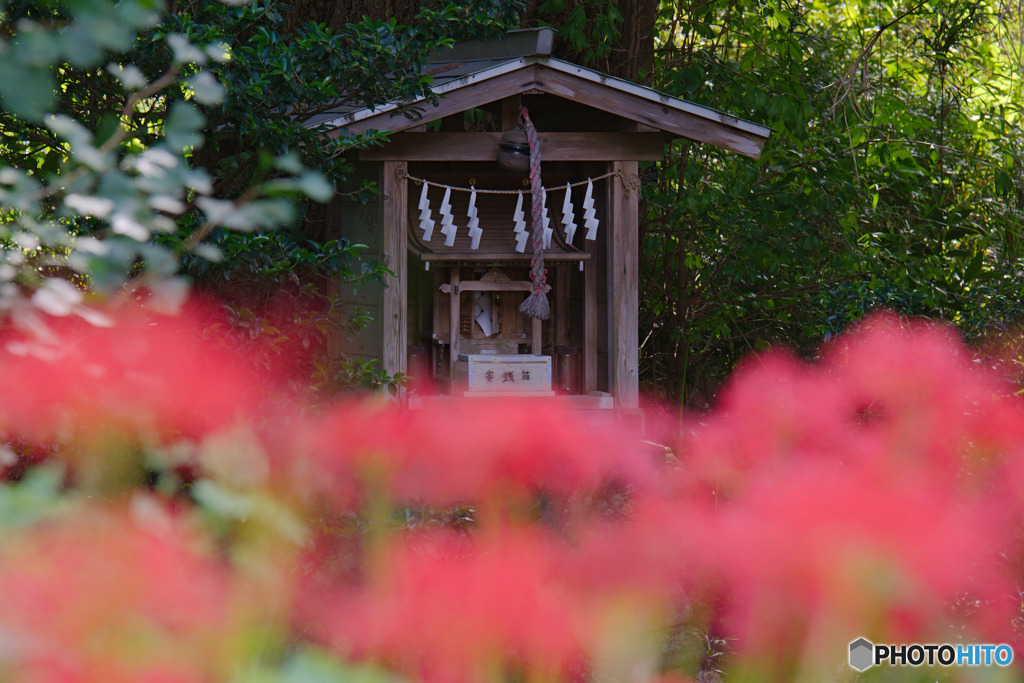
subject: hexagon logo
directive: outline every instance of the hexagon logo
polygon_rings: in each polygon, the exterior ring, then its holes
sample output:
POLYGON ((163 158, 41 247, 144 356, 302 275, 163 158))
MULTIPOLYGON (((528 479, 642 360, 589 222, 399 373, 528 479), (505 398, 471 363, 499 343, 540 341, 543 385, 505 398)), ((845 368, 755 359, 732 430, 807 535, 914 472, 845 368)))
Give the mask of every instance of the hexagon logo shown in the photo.
POLYGON ((874 647, 872 643, 862 637, 850 643, 849 650, 849 662, 850 666, 860 672, 865 670, 873 665, 873 653, 874 647))

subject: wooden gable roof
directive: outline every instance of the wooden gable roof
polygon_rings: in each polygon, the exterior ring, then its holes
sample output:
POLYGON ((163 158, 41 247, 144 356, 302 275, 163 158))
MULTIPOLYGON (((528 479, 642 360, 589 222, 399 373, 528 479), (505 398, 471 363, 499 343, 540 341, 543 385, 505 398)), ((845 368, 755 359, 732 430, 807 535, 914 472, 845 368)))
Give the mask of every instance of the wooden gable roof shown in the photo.
POLYGON ((424 99, 398 105, 393 103, 373 108, 328 112, 309 122, 310 126, 324 127, 337 136, 344 128, 352 135, 375 130, 397 133, 473 108, 519 94, 548 94, 583 104, 674 136, 711 144, 756 159, 771 132, 769 128, 620 79, 543 54, 491 58, 459 59, 458 45, 447 61, 432 61, 425 72, 434 77, 433 94, 440 98, 435 105, 424 99), (402 114, 411 105, 421 116, 414 118, 402 114))

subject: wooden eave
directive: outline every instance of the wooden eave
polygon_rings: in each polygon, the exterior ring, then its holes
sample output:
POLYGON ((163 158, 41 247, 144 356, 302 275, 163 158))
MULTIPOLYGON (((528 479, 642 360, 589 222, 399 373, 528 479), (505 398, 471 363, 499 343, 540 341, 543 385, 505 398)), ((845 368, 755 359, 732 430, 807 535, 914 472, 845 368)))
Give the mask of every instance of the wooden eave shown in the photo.
MULTIPOLYGON (((343 128, 353 135, 376 129, 397 133, 476 107, 517 94, 548 94, 568 99, 677 136, 727 149, 748 157, 757 158, 771 132, 769 128, 641 86, 550 57, 534 56, 515 59, 436 85, 432 91, 441 98, 435 106, 424 100, 408 103, 422 114, 418 119, 398 115, 399 106, 393 103, 376 108, 344 113, 316 124, 330 130, 332 135, 340 135, 343 128)), ((437 133, 423 133, 420 142, 437 133)), ((599 144, 591 132, 591 145, 599 144)), ((610 158, 607 150, 600 155, 606 160, 610 158)), ((554 159, 542 153, 544 159, 554 159)))
MULTIPOLYGON (((360 160, 378 161, 493 161, 497 156, 502 133, 467 133, 402 132, 391 135, 387 145, 359 151, 360 160)), ((546 161, 607 161, 617 159, 628 159, 640 161, 661 160, 664 156, 664 133, 578 132, 566 133, 542 132, 538 134, 542 158, 546 161)))

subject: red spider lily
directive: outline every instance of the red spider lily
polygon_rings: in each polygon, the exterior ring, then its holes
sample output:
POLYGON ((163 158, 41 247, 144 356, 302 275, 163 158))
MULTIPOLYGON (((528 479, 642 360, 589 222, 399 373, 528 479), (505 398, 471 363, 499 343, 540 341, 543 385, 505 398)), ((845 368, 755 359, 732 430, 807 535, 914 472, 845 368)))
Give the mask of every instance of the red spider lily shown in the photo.
POLYGON ((317 462, 343 480, 355 476, 386 491, 399 500, 441 505, 455 502, 492 501, 540 491, 562 495, 589 494, 612 482, 635 488, 649 486, 655 473, 654 458, 642 449, 636 435, 611 421, 590 419, 559 408, 557 403, 546 401, 452 400, 449 407, 404 411, 384 409, 371 403, 346 403, 332 410, 313 445, 317 462))
POLYGON ((890 642, 912 642, 941 634, 953 620, 954 605, 976 605, 970 622, 977 633, 993 631, 1006 638, 1012 616, 1007 598, 1015 594, 1003 555, 1013 547, 1015 490, 1001 499, 1019 466, 1024 425, 1020 404, 990 375, 980 371, 945 329, 930 325, 905 325, 891 318, 877 318, 833 346, 820 366, 808 366, 778 355, 752 361, 734 378, 719 411, 701 419, 686 442, 685 463, 696 477, 678 490, 688 497, 678 507, 691 523, 682 531, 699 586, 716 585, 728 598, 741 649, 767 660, 797 657, 817 638, 835 640, 826 649, 842 653, 842 642, 860 634, 890 642))
POLYGON ((680 606, 688 572, 692 569, 688 549, 684 545, 684 531, 693 521, 682 516, 677 502, 665 499, 652 491, 636 497, 620 517, 612 519, 592 518, 574 528, 563 540, 564 553, 560 557, 560 574, 583 596, 589 596, 599 603, 605 599, 624 599, 639 607, 645 605, 665 610, 680 606))
POLYGON ((714 414, 695 420, 685 447, 688 466, 725 498, 752 473, 800 465, 803 460, 852 463, 869 461, 899 477, 924 468, 934 476, 941 473, 967 484, 963 474, 986 474, 1000 454, 1017 455, 1024 446, 1024 413, 1019 402, 1008 394, 1007 386, 975 364, 945 328, 929 324, 909 324, 884 316, 867 320, 860 331, 847 335, 830 347, 822 363, 813 367, 776 352, 748 360, 730 381, 714 414))
POLYGON ((0 677, 19 682, 99 683, 149 681, 156 683, 183 683, 212 680, 218 672, 226 617, 227 577, 196 548, 197 539, 174 518, 156 508, 144 514, 94 508, 84 514, 36 528, 31 533, 4 544, 0 556, 0 677))
POLYGON ((521 670, 528 680, 558 680, 579 662, 585 624, 580 623, 572 588, 559 578, 555 559, 560 550, 542 535, 523 530, 468 539, 448 534, 417 535, 395 543, 379 556, 364 591, 348 591, 330 608, 321 591, 306 598, 302 616, 320 626, 320 636, 347 655, 387 662, 423 681, 451 683, 503 680, 510 671, 521 670))
POLYGON ((449 682, 503 680, 510 671, 520 672, 527 680, 572 680, 587 668, 619 665, 624 657, 639 656, 638 666, 650 666, 651 646, 632 652, 641 640, 652 644, 682 602, 683 569, 680 519, 665 516, 669 509, 652 501, 639 503, 618 519, 591 520, 565 534, 529 527, 490 526, 464 534, 436 532, 416 533, 382 546, 361 549, 365 572, 333 572, 342 581, 307 583, 299 609, 299 623, 316 624, 318 637, 345 655, 388 663, 420 680, 449 682), (604 661, 609 650, 618 652, 611 663, 604 661))
POLYGON ((692 419, 681 449, 686 455, 685 464, 721 498, 727 498, 738 488, 742 487, 751 473, 799 466, 803 462, 824 456, 842 460, 848 446, 844 436, 850 425, 842 387, 834 378, 781 352, 773 352, 747 360, 723 389, 718 406, 711 415, 692 419))
POLYGON ((8 337, 0 352, 0 375, 5 390, 0 394, 0 431, 28 440, 44 440, 106 428, 134 434, 182 434, 193 438, 252 414, 261 393, 253 375, 248 375, 228 342, 205 333, 208 321, 198 311, 174 317, 155 316, 134 308, 111 312, 112 326, 103 327, 67 320, 51 321, 56 341, 44 344, 33 339, 8 337))
POLYGON ((1009 385, 971 359, 951 328, 929 323, 906 323, 885 315, 865 320, 854 334, 846 335, 827 351, 825 366, 842 385, 847 412, 860 429, 864 455, 885 459, 888 466, 907 471, 922 468, 955 476, 975 472, 988 450, 1021 449, 1024 430, 1020 403, 1010 400, 1009 385))
POLYGON ((873 636, 884 642, 929 642, 952 621, 951 605, 963 596, 982 601, 988 616, 1001 618, 1008 628, 1011 617, 1002 598, 1013 593, 999 556, 1006 530, 993 520, 987 507, 949 498, 949 489, 930 481, 896 482, 863 472, 827 466, 802 468, 752 481, 745 495, 713 510, 692 510, 689 517, 694 523, 684 533, 699 583, 724 585, 733 602, 733 618, 742 648, 762 654, 799 652, 810 628, 821 628, 825 621, 839 627, 842 638, 851 633, 873 636))

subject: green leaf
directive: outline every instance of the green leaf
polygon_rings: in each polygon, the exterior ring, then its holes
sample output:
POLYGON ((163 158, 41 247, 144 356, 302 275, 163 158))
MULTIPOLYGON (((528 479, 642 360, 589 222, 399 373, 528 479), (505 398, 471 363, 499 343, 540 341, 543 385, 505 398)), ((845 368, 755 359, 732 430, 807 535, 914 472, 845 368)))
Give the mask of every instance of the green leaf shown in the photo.
POLYGON ((48 68, 22 65, 0 52, 0 103, 16 115, 30 121, 41 121, 45 114, 52 109, 56 101, 55 82, 48 68))
POLYGON ((974 280, 981 271, 984 261, 984 252, 979 251, 968 265, 964 272, 963 277, 964 281, 967 282, 974 280))
MULTIPOLYGON (((71 500, 62 496, 62 490, 65 473, 62 468, 54 466, 32 468, 19 482, 0 482, 0 538, 2 538, 4 528, 27 526, 41 520, 61 513, 67 510, 71 500)), ((7 446, 0 447, 9 450, 7 446)))
POLYGON ((199 72, 188 79, 189 86, 193 91, 195 99, 201 104, 206 105, 210 105, 219 104, 223 99, 226 91, 219 81, 209 72, 204 70, 199 72))
POLYGON ((181 151, 193 148, 201 145, 204 137, 199 133, 205 124, 205 119, 198 109, 192 105, 184 102, 175 102, 171 107, 166 123, 165 132, 165 142, 171 150, 181 151))

